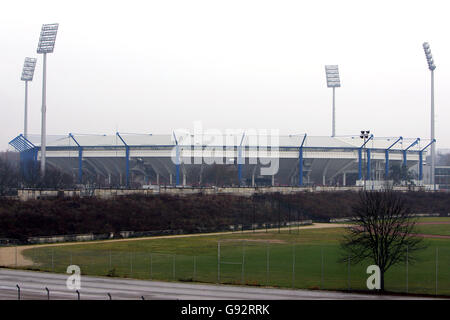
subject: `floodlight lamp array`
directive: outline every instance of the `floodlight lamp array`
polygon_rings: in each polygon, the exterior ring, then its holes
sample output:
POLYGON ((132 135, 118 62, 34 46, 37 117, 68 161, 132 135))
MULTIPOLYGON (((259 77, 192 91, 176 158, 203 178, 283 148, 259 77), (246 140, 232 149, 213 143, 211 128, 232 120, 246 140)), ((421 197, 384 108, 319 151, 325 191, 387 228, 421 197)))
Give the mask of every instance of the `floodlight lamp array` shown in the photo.
POLYGON ((360 137, 361 139, 365 139, 369 138, 370 130, 361 130, 361 134, 360 137))
POLYGON ((423 47, 427 61, 429 69, 429 70, 433 71, 436 67, 434 63, 434 61, 431 52, 430 46, 428 42, 424 42, 423 45, 423 47))
POLYGON ((23 81, 31 81, 33 80, 34 72, 36 64, 36 58, 32 58, 26 57, 24 63, 21 79, 23 81))
POLYGON ((327 82, 327 87, 340 87, 340 79, 338 65, 326 65, 325 67, 327 82))
POLYGON ((59 24, 55 23, 56 24, 46 24, 42 25, 42 27, 39 41, 38 46, 37 53, 41 54, 46 53, 52 53, 54 49, 55 42, 58 28, 59 24))

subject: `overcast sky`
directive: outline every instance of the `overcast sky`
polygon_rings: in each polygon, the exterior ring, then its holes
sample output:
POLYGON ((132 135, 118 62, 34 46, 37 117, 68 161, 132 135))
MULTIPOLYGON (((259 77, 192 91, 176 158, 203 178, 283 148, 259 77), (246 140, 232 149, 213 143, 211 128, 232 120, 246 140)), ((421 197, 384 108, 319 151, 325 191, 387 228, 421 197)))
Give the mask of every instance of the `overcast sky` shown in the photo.
POLYGON ((5 1, 0 12, 0 36, 2 48, 0 55, 0 151, 8 148, 8 141, 23 132, 24 84, 20 79, 24 57, 38 57, 34 80, 29 86, 29 133, 40 133, 40 118, 42 79, 42 56, 36 53, 41 24, 60 23, 54 52, 47 57, 47 134, 88 133, 170 133, 177 128, 193 128, 193 121, 202 121, 204 129, 249 128, 277 129, 286 134, 331 135, 332 89, 326 87, 324 65, 339 64, 342 87, 336 89, 337 136, 356 134, 362 129, 371 130, 375 136, 421 137, 423 141, 430 138, 430 75, 422 47, 424 41, 429 41, 437 68, 435 74, 436 136, 439 148, 450 148, 450 89, 450 26, 446 1, 261 1, 168 0, 152 1, 5 1))

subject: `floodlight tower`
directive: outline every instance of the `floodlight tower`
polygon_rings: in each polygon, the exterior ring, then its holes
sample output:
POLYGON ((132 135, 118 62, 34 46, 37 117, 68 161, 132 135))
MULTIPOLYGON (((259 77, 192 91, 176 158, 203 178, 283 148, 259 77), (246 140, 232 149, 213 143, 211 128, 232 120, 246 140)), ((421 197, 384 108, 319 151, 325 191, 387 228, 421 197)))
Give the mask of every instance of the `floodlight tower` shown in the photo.
POLYGON ((28 81, 32 81, 33 79, 36 62, 36 58, 32 58, 26 57, 24 63, 21 79, 23 81, 25 81, 25 99, 24 120, 24 137, 27 138, 28 136, 28 131, 27 127, 28 119, 28 81))
POLYGON ((332 135, 330 136, 334 137, 335 135, 335 89, 336 87, 340 87, 340 79, 338 65, 326 65, 325 67, 327 83, 327 87, 332 88, 333 88, 332 112, 332 135))
POLYGON ((43 177, 45 175, 46 145, 46 55, 53 52, 56 37, 59 24, 55 23, 56 24, 43 24, 42 26, 37 52, 39 54, 43 54, 43 76, 42 99, 42 111, 41 134, 41 173, 43 177))
MULTIPOLYGON (((431 141, 435 141, 435 122, 434 101, 434 71, 436 68, 431 52, 430 46, 428 42, 424 42, 423 47, 427 61, 429 70, 431 71, 431 141)), ((431 165, 430 184, 435 185, 435 152, 436 144, 432 142, 431 147, 431 165)))

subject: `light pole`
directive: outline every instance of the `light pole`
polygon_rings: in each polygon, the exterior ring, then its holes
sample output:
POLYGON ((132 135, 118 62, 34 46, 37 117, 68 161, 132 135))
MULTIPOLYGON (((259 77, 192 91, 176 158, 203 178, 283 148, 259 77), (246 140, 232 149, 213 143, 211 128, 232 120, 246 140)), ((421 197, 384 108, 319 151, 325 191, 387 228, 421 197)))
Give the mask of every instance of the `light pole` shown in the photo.
MULTIPOLYGON (((435 141, 435 128, 434 95, 434 71, 436 68, 431 52, 430 46, 428 42, 424 42, 423 47, 427 61, 429 70, 431 71, 431 141, 435 141)), ((434 142, 431 146, 431 164, 430 183, 434 186, 434 190, 436 189, 435 180, 435 165, 436 145, 434 142)))
POLYGON ((326 65, 325 67, 327 83, 327 87, 329 87, 333 88, 332 109, 332 135, 330 136, 334 137, 335 135, 335 89, 336 87, 340 87, 340 79, 338 65, 326 65))
POLYGON ((46 59, 47 53, 53 53, 55 41, 59 24, 55 23, 56 24, 43 24, 42 26, 37 52, 39 54, 43 54, 43 74, 42 97, 42 105, 41 138, 41 172, 42 178, 45 174, 46 150, 46 59))
MULTIPOLYGON (((360 138, 364 140, 362 156, 363 157, 365 152, 364 151, 367 140, 369 137, 370 131, 368 130, 363 130, 359 131, 361 132, 360 138)), ((363 172, 364 182, 364 190, 366 190, 366 172, 365 174, 366 168, 366 163, 364 166, 363 172)), ((365 163, 364 158, 363 159, 364 164, 365 163)))
POLYGON ((24 137, 28 139, 28 125, 27 127, 28 121, 28 81, 32 81, 33 79, 36 62, 36 58, 32 58, 26 57, 24 63, 21 79, 23 81, 25 81, 25 99, 24 120, 24 137))

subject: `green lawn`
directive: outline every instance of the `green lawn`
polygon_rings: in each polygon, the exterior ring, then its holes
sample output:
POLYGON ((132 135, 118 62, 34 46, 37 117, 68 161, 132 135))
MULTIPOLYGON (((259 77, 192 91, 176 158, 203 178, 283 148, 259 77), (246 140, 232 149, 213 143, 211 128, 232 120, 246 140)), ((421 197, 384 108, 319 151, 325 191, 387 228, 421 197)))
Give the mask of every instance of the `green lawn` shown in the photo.
MULTIPOLYGON (((338 261, 341 254, 339 242, 345 232, 344 228, 298 230, 294 227, 291 232, 274 230, 268 232, 240 233, 217 236, 196 236, 183 238, 138 240, 50 247, 38 247, 26 250, 24 254, 35 262, 35 269, 65 273, 68 264, 76 264, 80 266, 83 274, 104 276, 108 275, 133 278, 216 283, 224 283, 319 289, 349 289, 365 290, 367 275, 365 271, 370 262, 349 266, 338 261), (218 265, 218 244, 220 240, 220 265, 218 265)), ((392 268, 386 275, 386 290, 405 292, 407 284, 409 293, 436 294, 436 248, 438 248, 438 265, 437 286, 438 294, 450 295, 450 239, 426 239, 428 248, 417 254, 417 263, 408 263, 408 276, 406 272, 406 264, 402 263, 392 268)))
POLYGON ((417 233, 424 234, 437 235, 450 236, 450 224, 443 224, 441 225, 422 225, 416 226, 415 231, 417 233))

